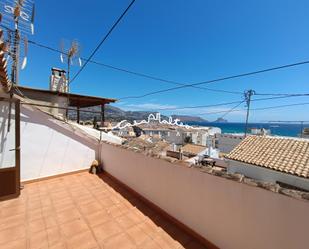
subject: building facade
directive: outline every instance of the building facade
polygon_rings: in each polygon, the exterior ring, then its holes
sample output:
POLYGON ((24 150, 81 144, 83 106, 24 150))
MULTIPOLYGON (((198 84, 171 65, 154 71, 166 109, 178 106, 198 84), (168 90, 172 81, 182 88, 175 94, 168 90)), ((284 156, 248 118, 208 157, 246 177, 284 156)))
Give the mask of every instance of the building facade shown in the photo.
POLYGON ((228 154, 226 156, 229 165, 228 170, 229 173, 240 173, 248 177, 262 181, 274 183, 283 184, 304 190, 309 191, 309 140, 305 139, 284 137, 258 136, 251 135, 247 137, 228 154))

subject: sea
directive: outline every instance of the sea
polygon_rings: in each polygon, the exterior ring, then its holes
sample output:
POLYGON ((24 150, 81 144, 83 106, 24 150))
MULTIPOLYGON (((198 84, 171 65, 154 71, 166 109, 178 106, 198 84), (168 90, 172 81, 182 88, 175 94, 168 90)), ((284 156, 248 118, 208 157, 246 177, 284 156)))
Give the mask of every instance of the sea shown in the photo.
MULTIPOLYGON (((249 132, 251 128, 263 128, 268 129, 271 131, 271 135, 285 136, 294 137, 299 137, 300 132, 301 134, 302 127, 300 124, 296 124, 276 123, 250 123, 248 124, 249 132)), ((245 125, 245 123, 239 123, 229 122, 225 123, 209 122, 188 122, 189 125, 208 126, 217 127, 221 128, 223 134, 224 133, 244 133, 245 125)), ((309 126, 309 124, 303 126, 303 128, 309 126)))

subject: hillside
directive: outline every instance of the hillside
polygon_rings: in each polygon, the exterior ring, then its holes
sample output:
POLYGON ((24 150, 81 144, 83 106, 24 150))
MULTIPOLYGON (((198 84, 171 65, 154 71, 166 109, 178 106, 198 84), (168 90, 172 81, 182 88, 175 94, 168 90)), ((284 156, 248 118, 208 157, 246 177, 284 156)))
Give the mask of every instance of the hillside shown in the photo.
POLYGON ((202 118, 197 116, 181 115, 172 115, 173 120, 174 119, 178 119, 182 122, 208 122, 208 121, 202 118))
POLYGON ((213 122, 220 123, 226 123, 229 121, 223 118, 218 118, 218 119, 213 122))
MULTIPOLYGON (((140 120, 147 119, 149 115, 150 114, 155 112, 141 111, 125 111, 117 107, 116 107, 108 105, 107 104, 105 112, 106 120, 112 121, 116 121, 127 120, 131 122, 134 120, 140 120)), ((194 116, 182 115, 172 115, 173 119, 178 119, 182 121, 180 122, 207 122, 207 120, 205 120, 199 117, 194 116)), ((83 120, 92 120, 94 116, 92 113, 88 113, 80 111, 80 119, 83 120)), ((100 112, 100 107, 99 106, 97 107, 87 108, 84 110, 88 110, 100 112)), ((69 112, 69 117, 72 119, 76 119, 76 112, 72 111, 69 112)), ((161 115, 161 118, 167 120, 168 118, 167 116, 161 115)), ((96 115, 99 120, 100 118, 100 114, 96 115)))
MULTIPOLYGON (((110 121, 114 121, 118 122, 122 120, 127 120, 131 122, 134 120, 140 120, 147 119, 149 115, 150 114, 154 112, 140 111, 125 111, 117 107, 107 105, 105 110, 105 114, 106 120, 110 121)), ((80 119, 83 120, 92 120, 94 116, 96 116, 98 120, 100 119, 100 115, 99 114, 95 115, 93 113, 82 112, 82 110, 81 109, 80 115, 80 119)), ((85 108, 85 110, 89 110, 93 111, 100 112, 101 110, 99 106, 95 106, 97 107, 85 108)), ((72 119, 76 119, 76 112, 72 111, 69 112, 69 117, 72 119)), ((161 118, 167 119, 169 118, 161 114, 161 118)))

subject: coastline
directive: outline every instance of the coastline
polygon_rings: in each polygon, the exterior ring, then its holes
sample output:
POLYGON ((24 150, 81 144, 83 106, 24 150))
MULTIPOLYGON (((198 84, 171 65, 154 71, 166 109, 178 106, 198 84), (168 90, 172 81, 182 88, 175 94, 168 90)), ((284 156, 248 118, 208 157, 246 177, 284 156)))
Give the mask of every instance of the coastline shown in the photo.
MULTIPOLYGON (((285 136, 292 137, 299 137, 300 131, 301 133, 301 128, 302 128, 300 124, 278 123, 249 123, 248 126, 249 129, 254 128, 261 128, 270 129, 271 131, 271 135, 285 136)), ((187 124, 192 125, 207 126, 211 126, 221 128, 223 134, 224 133, 244 133, 245 125, 245 123, 237 122, 225 122, 227 123, 219 122, 220 123, 214 122, 187 122, 187 124)))

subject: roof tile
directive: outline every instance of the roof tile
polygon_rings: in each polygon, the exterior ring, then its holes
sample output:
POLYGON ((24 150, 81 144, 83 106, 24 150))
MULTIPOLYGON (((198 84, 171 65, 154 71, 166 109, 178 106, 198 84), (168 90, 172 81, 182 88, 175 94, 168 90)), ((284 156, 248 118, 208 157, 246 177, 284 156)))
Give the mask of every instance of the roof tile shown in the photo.
POLYGON ((286 173, 303 177, 309 178, 309 140, 307 139, 288 138, 265 136, 248 136, 226 156, 226 158, 268 168, 286 173))

